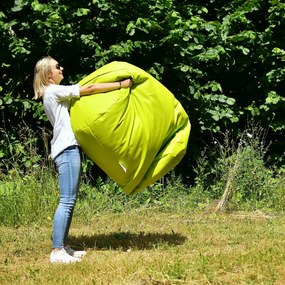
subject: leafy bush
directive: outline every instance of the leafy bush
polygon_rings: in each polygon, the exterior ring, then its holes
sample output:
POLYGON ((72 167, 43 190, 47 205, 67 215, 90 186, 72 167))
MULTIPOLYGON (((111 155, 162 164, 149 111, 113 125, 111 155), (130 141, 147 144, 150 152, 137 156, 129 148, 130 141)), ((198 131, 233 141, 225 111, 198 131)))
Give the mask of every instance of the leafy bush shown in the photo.
MULTIPOLYGON (((179 174, 187 175, 191 169, 192 161, 199 157, 201 150, 201 140, 210 143, 211 134, 223 132, 228 129, 234 132, 244 128, 248 117, 253 117, 261 122, 263 127, 269 126, 268 138, 273 142, 270 148, 272 164, 284 161, 282 155, 284 148, 282 141, 285 129, 284 112, 284 61, 285 57, 284 44, 284 3, 275 0, 219 1, 188 1, 176 0, 158 1, 132 0, 118 1, 105 0, 63 1, 55 0, 47 1, 30 0, 12 1, 3 0, 0 4, 0 36, 1 70, 0 105, 2 125, 9 126, 7 133, 13 148, 20 150, 17 133, 18 121, 14 119, 25 120, 33 131, 41 127, 50 128, 41 103, 33 101, 32 79, 34 65, 41 56, 49 54, 57 58, 65 68, 65 83, 74 83, 100 66, 115 60, 123 60, 134 64, 151 73, 173 92, 189 114, 192 126, 189 150, 179 174)), ((0 143, 0 158, 9 159, 10 152, 8 144, 0 143)), ((44 149, 40 148, 40 155, 45 156, 44 149)))
POLYGON ((38 147, 38 143, 40 136, 38 133, 29 127, 23 122, 17 125, 17 129, 13 124, 9 129, 5 124, 5 128, 0 128, 0 132, 1 136, 0 141, 1 148, 0 149, 0 169, 7 170, 11 168, 17 169, 19 173, 22 172, 23 174, 26 170, 30 171, 30 168, 34 168, 38 167, 45 158, 44 154, 39 151, 38 147))

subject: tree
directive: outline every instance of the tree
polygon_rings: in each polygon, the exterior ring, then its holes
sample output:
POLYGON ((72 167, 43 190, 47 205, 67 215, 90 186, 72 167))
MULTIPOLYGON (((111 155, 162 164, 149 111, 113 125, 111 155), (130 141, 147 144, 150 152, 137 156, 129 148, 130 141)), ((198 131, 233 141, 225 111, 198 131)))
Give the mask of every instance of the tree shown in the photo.
MULTIPOLYGON (((49 54, 60 60, 65 69, 65 83, 74 83, 97 68, 113 60, 127 61, 140 67, 152 74, 171 90, 184 107, 189 115, 192 125, 192 130, 188 154, 178 170, 189 169, 201 150, 201 141, 210 144, 213 134, 217 136, 226 129, 238 134, 242 131, 249 118, 253 118, 261 123, 268 131, 268 139, 272 141, 271 155, 274 163, 281 158, 284 148, 280 140, 284 138, 284 57, 284 14, 285 4, 276 0, 221 1, 217 0, 206 1, 164 0, 137 1, 107 0, 60 1, 20 0, 11 1, 3 0, 1 4, 0 21, 1 32, 0 37, 1 71, 0 104, 2 124, 11 139, 17 139, 17 126, 19 121, 24 121, 32 128, 49 127, 40 104, 33 101, 32 79, 34 65, 41 56, 49 54)), ((6 158, 11 153, 1 136, 0 157, 6 158)))

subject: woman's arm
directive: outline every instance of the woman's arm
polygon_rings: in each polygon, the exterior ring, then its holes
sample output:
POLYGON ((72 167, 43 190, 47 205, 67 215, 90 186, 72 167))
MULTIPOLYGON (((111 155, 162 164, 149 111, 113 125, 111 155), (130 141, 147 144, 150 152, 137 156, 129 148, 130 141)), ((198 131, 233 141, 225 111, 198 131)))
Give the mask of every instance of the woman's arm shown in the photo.
POLYGON ((126 79, 121 81, 115 82, 103 83, 89 84, 84 86, 80 86, 80 96, 88 95, 96 93, 100 93, 104 92, 111 91, 123 88, 130 88, 132 85, 132 80, 130 79, 126 79))

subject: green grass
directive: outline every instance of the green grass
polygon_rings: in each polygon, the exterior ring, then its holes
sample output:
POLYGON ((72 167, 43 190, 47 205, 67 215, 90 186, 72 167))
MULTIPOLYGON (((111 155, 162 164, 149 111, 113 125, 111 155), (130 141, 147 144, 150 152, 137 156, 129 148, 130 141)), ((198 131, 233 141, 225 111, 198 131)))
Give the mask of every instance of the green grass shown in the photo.
POLYGON ((49 264, 53 216, 59 199, 57 173, 51 163, 35 164, 24 172, 20 171, 21 161, 8 171, 7 175, 0 175, 0 284, 43 285, 54 284, 137 285, 208 284, 227 285, 234 284, 285 285, 285 166, 279 168, 266 166, 264 155, 263 130, 259 128, 245 131, 235 143, 227 133, 223 142, 202 153, 195 169, 196 176, 194 185, 185 185, 179 177, 172 173, 134 196, 126 196, 114 181, 104 181, 99 178, 94 185, 88 182, 88 174, 83 176, 70 235, 71 246, 88 251, 82 262, 76 264, 62 265, 49 264), (216 206, 223 196, 227 198, 222 209, 217 210, 216 206))
POLYGON ((51 230, 52 222, 48 221, 40 226, 0 227, 0 284, 45 284, 122 284, 151 285, 186 284, 259 284, 285 284, 285 229, 284 216, 267 216, 261 212, 222 214, 214 214, 211 209, 200 211, 182 211, 178 213, 162 211, 159 207, 154 208, 150 207, 111 214, 100 214, 88 220, 83 220, 75 214, 75 218, 71 230, 71 244, 78 249, 83 248, 88 252, 80 264, 58 265, 48 263, 51 243, 51 230))

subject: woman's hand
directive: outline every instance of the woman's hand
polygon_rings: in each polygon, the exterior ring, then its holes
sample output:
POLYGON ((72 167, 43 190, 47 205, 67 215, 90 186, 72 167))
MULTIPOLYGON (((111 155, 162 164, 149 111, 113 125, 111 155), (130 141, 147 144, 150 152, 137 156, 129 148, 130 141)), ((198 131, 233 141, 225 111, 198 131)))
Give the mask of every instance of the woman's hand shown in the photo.
POLYGON ((123 88, 130 88, 132 85, 132 80, 130 79, 126 79, 122 81, 120 81, 120 87, 123 88))

